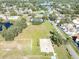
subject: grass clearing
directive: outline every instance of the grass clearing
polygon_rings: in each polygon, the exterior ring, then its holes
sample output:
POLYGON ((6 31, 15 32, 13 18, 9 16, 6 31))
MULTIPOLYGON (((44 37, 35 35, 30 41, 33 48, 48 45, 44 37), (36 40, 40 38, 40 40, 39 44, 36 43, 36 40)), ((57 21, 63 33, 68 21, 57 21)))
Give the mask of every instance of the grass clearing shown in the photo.
MULTIPOLYGON (((19 49, 15 48, 8 52, 3 50, 3 47, 2 50, 0 48, 0 53, 1 57, 4 56, 4 58, 9 56, 13 56, 17 55, 17 56, 22 55, 26 56, 24 55, 42 55, 42 56, 46 55, 46 57, 42 57, 41 59, 44 58, 42 59, 46 59, 47 56, 49 58, 48 56, 51 56, 47 54, 47 55, 45 53, 41 53, 40 51, 39 40, 41 38, 46 38, 50 36, 50 35, 49 31, 52 30, 52 25, 47 21, 45 21, 45 22, 39 25, 30 25, 21 32, 23 33, 21 33, 16 37, 15 37, 14 41, 18 43, 16 44, 12 42, 9 43, 13 45, 14 44, 15 45, 20 44, 22 46, 22 50, 17 50, 19 49), (31 48, 32 48, 32 49, 31 50, 31 48), (8 54, 7 55, 7 53, 8 53, 8 54)), ((8 41, 7 43, 3 41, 1 41, 5 47, 6 44, 8 44, 8 41)), ((2 37, 1 39, 3 39, 2 37)), ((11 45, 11 47, 12 47, 12 46, 11 45)))
MULTIPOLYGON (((38 59, 50 59, 50 56, 53 55, 53 54, 50 53, 50 54, 42 53, 42 52, 40 52, 39 39, 41 39, 41 38, 49 38, 50 35, 49 31, 56 31, 53 27, 48 21, 45 21, 45 22, 39 25, 30 25, 22 31, 22 33, 21 33, 17 37, 16 36, 14 41, 17 41, 19 44, 21 44, 23 49, 21 51, 20 50, 19 51, 17 49, 12 50, 11 52, 8 52, 9 53, 7 56, 11 55, 11 56, 15 56, 15 55, 20 56, 21 55, 22 56, 23 55, 23 56, 27 56, 28 55, 32 56, 32 55, 35 55, 35 56, 37 55, 42 57, 34 57, 34 58, 38 58, 38 59), (12 53, 10 54, 10 53, 12 53)), ((65 58, 68 59, 68 56, 66 56, 67 54, 66 51, 64 50, 64 48, 61 47, 55 47, 55 50, 59 59, 63 59, 65 58), (63 53, 61 54, 61 53, 63 53)), ((0 54, 2 56, 7 54, 8 53, 0 50, 0 54)), ((33 57, 30 57, 30 59, 33 59, 33 57)))
POLYGON ((51 59, 51 57, 49 56, 39 56, 35 55, 37 56, 30 56, 29 59, 51 59))
POLYGON ((26 48, 23 50, 26 52, 24 52, 27 56, 27 54, 38 55, 42 55, 40 54, 45 55, 45 54, 40 52, 39 39, 42 38, 46 38, 50 36, 49 30, 50 32, 52 29, 52 25, 47 21, 45 21, 45 22, 39 25, 29 25, 25 30, 24 28, 23 32, 16 37, 15 40, 22 40, 20 41, 26 40, 30 40, 28 41, 32 40, 32 53, 28 52, 30 50, 26 48))
POLYGON ((66 50, 65 51, 64 45, 63 45, 59 47, 55 46, 55 51, 57 54, 58 59, 72 59, 72 57, 70 57, 70 56, 66 50))

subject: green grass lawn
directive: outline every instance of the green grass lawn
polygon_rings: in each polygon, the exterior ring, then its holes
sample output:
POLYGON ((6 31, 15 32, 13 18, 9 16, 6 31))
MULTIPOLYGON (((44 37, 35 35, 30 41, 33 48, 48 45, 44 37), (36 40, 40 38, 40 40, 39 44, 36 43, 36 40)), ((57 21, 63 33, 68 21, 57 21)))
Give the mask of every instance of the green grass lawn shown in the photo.
POLYGON ((49 31, 53 30, 52 29, 52 25, 49 24, 49 22, 46 22, 42 24, 37 26, 38 29, 34 30, 33 37, 34 38, 33 41, 33 46, 32 44, 33 52, 32 50, 33 54, 37 54, 35 55, 40 54, 42 54, 40 52, 39 39, 44 38, 48 38, 50 35, 49 31))
POLYGON ((64 46, 65 45, 63 45, 59 47, 55 46, 55 51, 57 54, 58 59, 72 59, 72 58, 65 49, 64 46))
MULTIPOLYGON (((40 52, 39 39, 44 38, 48 38, 50 35, 49 31, 53 30, 53 28, 51 24, 47 21, 45 21, 45 22, 39 25, 29 25, 25 30, 24 28, 23 32, 16 37, 15 40, 31 40, 32 42, 32 51, 29 50, 31 49, 25 48, 24 50, 24 54, 29 55, 27 54, 32 55, 43 55, 44 57, 45 53, 42 53, 40 52)), ((49 56, 53 54, 51 54, 46 55, 49 56)), ((29 44, 30 44, 30 43, 29 42, 29 44)))
MULTIPOLYGON (((24 51, 19 51, 16 49, 12 51, 11 52, 12 55, 16 55, 14 54, 19 55, 21 54, 19 53, 23 53, 20 55, 31 55, 29 56, 35 55, 42 56, 40 58, 43 59, 50 59, 50 56, 54 54, 49 53, 51 54, 48 54, 40 52, 39 39, 44 38, 49 38, 50 36, 49 30, 50 31, 56 31, 51 24, 47 21, 45 21, 45 22, 39 25, 30 25, 25 29, 21 32, 23 33, 20 33, 16 38, 15 36, 15 41, 22 43, 20 44, 27 46, 22 50, 24 51), (32 46, 32 50, 31 48, 32 46), (16 50, 16 54, 15 52, 16 50), (13 54, 13 52, 14 52, 14 53, 13 54)), ((63 58, 68 59, 67 53, 64 49, 64 46, 63 48, 61 47, 55 47, 55 52, 57 53, 58 59, 65 59, 63 58), (62 53, 61 54, 61 52, 62 52, 62 53)), ((0 51, 0 55, 6 54, 6 52, 2 51, 0 51)), ((34 58, 29 58, 32 59, 34 58)), ((39 58, 38 58, 38 59, 39 59, 39 58)))
MULTIPOLYGON (((18 43, 27 47, 24 47, 23 51, 19 51, 18 49, 14 49, 14 50, 7 52, 6 51, 0 49, 0 54, 2 58, 4 56, 4 57, 8 57, 9 55, 14 56, 16 55, 19 56, 19 55, 38 55, 41 56, 41 59, 43 58, 43 59, 50 59, 50 56, 51 54, 47 54, 47 55, 45 53, 42 53, 40 52, 39 39, 41 39, 41 38, 48 38, 50 36, 50 33, 49 32, 50 30, 52 30, 52 25, 48 21, 45 21, 45 22, 39 25, 30 25, 28 27, 22 31, 22 33, 21 33, 17 37, 15 37, 14 41, 16 41, 18 43), (31 49, 31 45, 32 45, 32 49, 31 49), (29 41, 29 44, 28 44, 29 41), (16 53, 15 53, 16 50, 16 53), (23 42, 25 42, 23 43, 23 42), (33 50, 31 51, 31 50, 33 50), (8 54, 7 53, 8 53, 8 54), (21 53, 21 54, 20 54, 21 53), (45 56, 46 55, 46 56, 45 56)), ((0 39, 3 40, 2 36, 0 36, 1 38, 0 39)), ((0 41, 3 42, 3 41, 0 41)), ((5 44, 5 43, 4 43, 5 44)))
POLYGON ((0 34, 0 42, 3 41, 4 41, 4 39, 0 34))
POLYGON ((50 56, 30 56, 29 59, 51 59, 50 56))

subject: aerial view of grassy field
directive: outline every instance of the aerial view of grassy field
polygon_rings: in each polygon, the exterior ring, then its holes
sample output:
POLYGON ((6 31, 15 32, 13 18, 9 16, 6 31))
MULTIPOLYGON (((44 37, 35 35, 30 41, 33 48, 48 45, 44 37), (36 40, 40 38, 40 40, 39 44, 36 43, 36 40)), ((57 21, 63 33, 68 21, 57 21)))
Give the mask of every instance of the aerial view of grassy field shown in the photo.
POLYGON ((79 59, 79 0, 0 0, 0 59, 79 59))

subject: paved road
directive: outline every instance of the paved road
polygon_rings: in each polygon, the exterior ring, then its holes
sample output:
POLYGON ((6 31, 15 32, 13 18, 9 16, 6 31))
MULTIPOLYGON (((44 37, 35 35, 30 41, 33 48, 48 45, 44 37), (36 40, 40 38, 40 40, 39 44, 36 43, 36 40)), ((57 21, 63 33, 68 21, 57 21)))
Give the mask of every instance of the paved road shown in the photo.
POLYGON ((69 43, 68 45, 66 45, 67 48, 70 53, 70 54, 73 58, 74 59, 79 59, 79 55, 77 55, 77 54, 71 46, 69 43))
MULTIPOLYGON (((74 59, 79 59, 79 55, 78 55, 70 44, 69 44, 67 45, 66 46, 66 47, 68 50, 70 54, 73 58, 74 59)), ((52 23, 50 22, 58 32, 62 37, 66 39, 63 34, 62 32, 61 34, 61 32, 53 21, 52 23)))

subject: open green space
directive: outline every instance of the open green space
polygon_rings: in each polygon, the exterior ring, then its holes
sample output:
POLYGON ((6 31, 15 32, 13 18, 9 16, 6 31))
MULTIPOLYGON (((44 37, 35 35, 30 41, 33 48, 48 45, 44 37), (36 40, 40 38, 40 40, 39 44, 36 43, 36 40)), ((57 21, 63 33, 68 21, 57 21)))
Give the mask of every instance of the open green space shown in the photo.
POLYGON ((32 42, 32 54, 39 55, 40 54, 44 54, 40 52, 39 39, 44 38, 49 38, 50 34, 49 31, 53 30, 52 29, 52 25, 47 21, 45 21, 45 22, 39 25, 30 25, 25 29, 24 29, 22 33, 18 35, 19 36, 14 39, 16 40, 20 40, 18 39, 23 40, 31 40, 32 42))
MULTIPOLYGON (((40 52, 39 39, 41 39, 41 38, 49 38, 50 37, 50 34, 49 31, 56 31, 53 27, 48 21, 45 21, 45 22, 39 25, 30 25, 22 31, 22 33, 19 34, 17 37, 15 37, 14 41, 20 42, 20 44, 28 47, 24 47, 24 49, 18 52, 18 50, 16 49, 10 52, 12 52, 12 55, 14 55, 17 54, 19 56, 19 55, 24 55, 25 57, 26 55, 39 55, 39 56, 42 56, 41 59, 50 59, 50 56, 52 56, 54 54, 50 53, 50 54, 42 53, 42 52, 40 52), (14 51, 16 51, 16 53, 14 51), (29 41, 29 44, 28 41, 29 41), (26 42, 24 43, 24 42, 26 42), (19 53, 19 52, 21 52, 19 53), (20 53, 22 53, 20 54, 20 53), (14 53, 13 52, 14 52, 14 53)), ((57 55, 58 59, 64 59, 65 58, 66 59, 72 58, 68 55, 68 52, 64 49, 64 47, 56 47, 54 48, 57 55), (63 53, 61 54, 61 52, 63 53)), ((6 54, 6 52, 3 51, 1 51, 1 56, 2 54, 6 54)), ((30 57, 31 59, 34 59, 30 57)))
POLYGON ((72 58, 69 54, 65 49, 64 47, 66 46, 63 45, 59 47, 55 46, 55 51, 57 54, 58 59, 72 59, 72 58))

